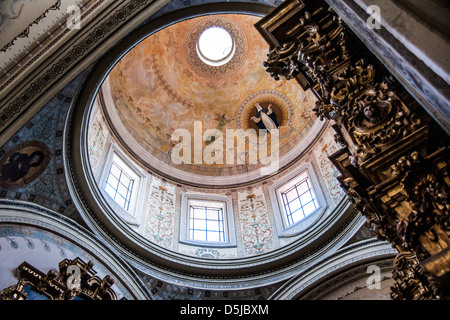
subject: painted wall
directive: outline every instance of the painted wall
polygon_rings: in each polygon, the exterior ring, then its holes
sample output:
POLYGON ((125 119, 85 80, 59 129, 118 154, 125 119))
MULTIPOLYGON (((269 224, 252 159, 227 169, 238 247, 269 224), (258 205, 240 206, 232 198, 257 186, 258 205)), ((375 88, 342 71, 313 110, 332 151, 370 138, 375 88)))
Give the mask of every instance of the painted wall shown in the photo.
MULTIPOLYGON (((113 103, 122 124, 127 132, 145 150, 139 152, 139 157, 146 159, 146 153, 177 169, 201 175, 220 176, 224 170, 230 175, 252 171, 260 167, 255 165, 239 164, 238 160, 249 155, 245 153, 235 153, 233 163, 227 163, 223 155, 216 163, 205 165, 205 160, 199 165, 192 159, 190 163, 175 163, 172 157, 178 149, 173 147, 178 143, 171 140, 173 133, 180 129, 188 131, 194 137, 194 122, 201 123, 203 131, 216 129, 220 131, 225 142, 228 129, 259 129, 250 119, 256 114, 255 103, 260 102, 264 107, 271 103, 280 125, 280 155, 284 155, 303 139, 315 120, 312 110, 315 101, 312 92, 299 90, 296 81, 275 81, 265 69, 262 63, 266 58, 268 47, 254 26, 261 17, 239 14, 225 14, 216 16, 192 18, 175 24, 158 31, 139 43, 120 59, 108 75, 113 103), (209 19, 215 19, 214 23, 228 27, 232 30, 236 45, 236 52, 231 61, 223 66, 224 70, 219 71, 201 61, 195 49, 201 29, 207 27, 209 19)), ((238 136, 237 143, 247 145, 246 141, 238 136)), ((192 148, 202 148, 195 144, 192 148)))

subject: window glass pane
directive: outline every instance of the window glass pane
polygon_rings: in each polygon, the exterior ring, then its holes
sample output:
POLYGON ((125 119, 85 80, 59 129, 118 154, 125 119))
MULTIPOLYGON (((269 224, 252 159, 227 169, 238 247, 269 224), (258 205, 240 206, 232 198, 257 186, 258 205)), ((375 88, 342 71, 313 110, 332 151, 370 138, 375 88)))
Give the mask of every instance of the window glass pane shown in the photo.
POLYGON ((112 164, 111 171, 110 171, 112 175, 113 175, 117 178, 121 177, 120 176, 121 171, 119 167, 113 162, 112 164))
POLYGON ((284 185, 281 189, 281 193, 284 203, 286 219, 290 226, 315 211, 319 206, 318 200, 317 200, 309 178, 306 172, 303 172, 296 180, 292 180, 284 185))
POLYGON ((122 196, 121 197, 118 193, 115 199, 114 199, 117 203, 118 204, 123 207, 125 207, 125 200, 122 196))
POLYGON ((119 192, 122 194, 126 194, 128 189, 130 188, 130 184, 129 181, 124 181, 124 180, 122 177, 119 182, 118 189, 122 190, 119 192))
POLYGON ((316 200, 317 202, 317 199, 315 198, 317 198, 313 188, 310 188, 310 192, 312 196, 312 198, 316 200))
POLYGON ((297 185, 298 194, 300 195, 308 191, 309 189, 309 185, 307 180, 304 180, 303 182, 297 185))
POLYGON ((291 215, 292 223, 292 224, 297 222, 301 220, 304 216, 303 215, 302 210, 299 210, 295 212, 291 215))
POLYGON ((128 174, 124 172, 123 173, 123 178, 122 176, 121 180, 125 185, 129 185, 133 180, 131 176, 128 174))
POLYGON ((105 190, 110 197, 114 198, 115 194, 115 189, 108 184, 106 184, 105 190))
POLYGON ((219 232, 208 232, 208 241, 216 241, 216 242, 220 241, 220 237, 219 232))
POLYGON ((304 213, 306 215, 307 215, 313 212, 316 208, 314 201, 313 201, 309 203, 303 207, 304 213))
POLYGON ((192 227, 196 230, 206 230, 206 220, 196 219, 194 219, 194 227, 192 227))
POLYGON ((319 204, 317 199, 314 199, 314 203, 316 208, 319 208, 319 204))
POLYGON ((206 231, 193 230, 193 239, 196 240, 202 241, 206 241, 206 231))
MULTIPOLYGON (((134 181, 129 174, 124 171, 128 171, 129 172, 133 170, 127 166, 118 156, 114 154, 110 169, 104 189, 109 196, 119 205, 126 210, 128 210, 130 202, 132 190, 133 190, 134 181)), ((133 175, 137 178, 136 174, 133 175)))
POLYGON ((117 179, 112 175, 110 174, 107 180, 107 183, 111 185, 112 188, 117 189, 118 183, 118 179, 117 179))
POLYGON ((136 173, 129 167, 125 165, 123 168, 123 174, 130 180, 134 180, 135 177, 136 179, 136 173))
POLYGON ((208 221, 208 231, 219 231, 219 221, 208 221))
MULTIPOLYGON (((224 225, 223 209, 216 207, 214 202, 209 201, 205 201, 206 206, 201 206, 202 202, 203 201, 197 200, 191 202, 197 205, 190 205, 189 232, 190 238, 194 240, 213 242, 224 241, 225 237, 224 232, 224 225)), ((222 202, 219 206, 223 206, 222 202)))
POLYGON ((300 200, 303 206, 304 205, 305 205, 312 200, 313 200, 310 192, 308 192, 304 193, 304 194, 300 196, 300 200))
POLYGON ((208 209, 207 212, 207 219, 212 220, 218 220, 219 218, 219 210, 215 209, 208 209))
POLYGON ((298 198, 293 201, 289 203, 289 208, 290 212, 288 213, 292 213, 296 211, 301 208, 301 205, 299 200, 298 198))
POLYGON ((297 192, 295 188, 292 189, 286 193, 285 194, 287 203, 288 202, 290 202, 296 198, 298 197, 297 192))
POLYGON ((193 208, 193 218, 198 219, 206 219, 206 212, 205 208, 193 208))
POLYGON ((128 189, 121 183, 120 182, 117 190, 120 195, 125 198, 126 198, 128 191, 128 189))

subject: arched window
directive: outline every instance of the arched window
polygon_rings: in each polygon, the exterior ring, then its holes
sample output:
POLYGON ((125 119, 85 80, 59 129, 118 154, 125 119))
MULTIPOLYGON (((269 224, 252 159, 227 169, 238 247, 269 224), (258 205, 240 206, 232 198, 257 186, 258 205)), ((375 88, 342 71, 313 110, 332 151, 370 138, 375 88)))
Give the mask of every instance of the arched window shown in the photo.
POLYGON ((105 184, 104 189, 109 196, 119 205, 125 210, 129 210, 131 198, 135 184, 140 177, 114 152, 110 167, 105 184))
POLYGON ((279 190, 283 205, 284 212, 286 219, 287 225, 290 226, 301 220, 309 215, 319 208, 320 206, 310 178, 306 169, 298 176, 281 187, 279 190))
POLYGON ((193 240, 211 242, 220 242, 222 243, 226 241, 224 227, 225 223, 224 219, 225 209, 225 203, 220 201, 191 200, 189 203, 189 239, 193 240))

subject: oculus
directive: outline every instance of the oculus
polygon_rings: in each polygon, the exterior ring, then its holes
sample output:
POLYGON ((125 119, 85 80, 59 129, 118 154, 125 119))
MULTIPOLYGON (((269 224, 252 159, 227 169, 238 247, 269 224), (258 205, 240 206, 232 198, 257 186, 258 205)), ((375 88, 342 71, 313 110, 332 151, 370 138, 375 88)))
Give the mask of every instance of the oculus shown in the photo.
POLYGON ((246 59, 248 48, 246 36, 243 30, 233 21, 224 17, 215 16, 217 17, 209 17, 202 19, 192 26, 187 35, 185 42, 185 53, 188 64, 200 75, 210 78, 225 78, 235 73, 242 66, 246 59))
POLYGON ((232 37, 228 31, 222 27, 218 27, 214 26, 207 29, 203 31, 198 40, 197 47, 197 51, 201 60, 207 64, 214 66, 220 66, 230 61, 234 54, 235 50, 234 42, 232 37))

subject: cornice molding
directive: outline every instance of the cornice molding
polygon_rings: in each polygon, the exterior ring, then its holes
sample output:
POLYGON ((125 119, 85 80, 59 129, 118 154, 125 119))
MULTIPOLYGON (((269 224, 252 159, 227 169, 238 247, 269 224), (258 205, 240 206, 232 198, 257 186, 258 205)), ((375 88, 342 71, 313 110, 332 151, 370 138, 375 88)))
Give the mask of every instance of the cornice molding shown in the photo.
POLYGON ((70 30, 66 31, 71 36, 55 39, 36 56, 40 60, 24 69, 19 74, 13 75, 14 81, 6 79, 7 86, 2 85, 0 111, 0 144, 3 144, 21 127, 52 97, 74 78, 88 67, 128 33, 165 5, 169 0, 124 0, 120 1, 112 1, 99 12, 95 12, 95 16, 91 20, 87 21, 83 28, 78 31, 70 30))
MULTIPOLYGON (((55 0, 54 4, 52 5, 48 8, 39 16, 33 21, 21 32, 8 42, 4 44, 2 48, 0 49, 0 53, 6 52, 9 50, 8 49, 12 48, 19 39, 26 37, 30 34, 30 30, 33 26, 38 24, 44 20, 50 11, 55 10, 59 10, 61 6, 61 0, 55 0)), ((15 17, 10 19, 17 19, 20 15, 20 13, 15 17)), ((22 11, 22 7, 19 11, 20 12, 22 11)), ((3 64, 6 61, 2 61, 3 64)))
POLYGON ((339 250, 322 261, 309 267, 308 269, 292 278, 276 291, 269 299, 272 300, 295 300, 307 297, 308 300, 314 298, 325 291, 325 288, 330 291, 334 287, 338 287, 346 281, 360 277, 367 276, 366 272, 369 265, 376 265, 383 269, 394 270, 393 261, 398 252, 391 244, 373 238, 366 240, 360 241, 339 250))

